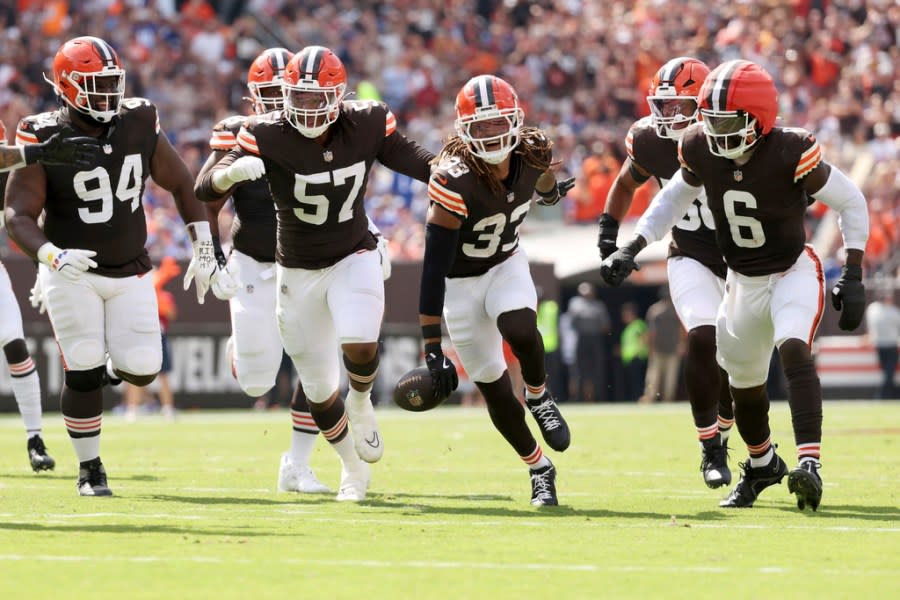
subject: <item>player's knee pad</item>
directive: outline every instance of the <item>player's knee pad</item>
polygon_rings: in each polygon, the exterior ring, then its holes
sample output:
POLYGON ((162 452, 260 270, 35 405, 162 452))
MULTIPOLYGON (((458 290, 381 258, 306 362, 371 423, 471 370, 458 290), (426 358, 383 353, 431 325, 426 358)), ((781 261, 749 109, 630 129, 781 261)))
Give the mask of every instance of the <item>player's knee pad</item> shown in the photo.
POLYGON ((86 370, 69 370, 65 372, 65 385, 74 391, 83 392, 89 392, 100 388, 105 384, 106 368, 104 364, 100 366, 86 370))
POLYGON ((116 368, 134 377, 143 377, 150 376, 150 381, 152 381, 161 369, 162 359, 162 350, 160 345, 159 347, 153 346, 136 347, 125 352, 124 361, 121 365, 114 361, 114 364, 116 368))
POLYGON ((483 382, 493 382, 499 379, 507 368, 504 362, 497 361, 487 361, 470 370, 467 369, 470 380, 479 384, 483 382))
POLYGON ((19 338, 11 341, 3 346, 3 350, 6 360, 9 365, 16 365, 27 360, 30 356, 24 339, 19 338))
POLYGON ((86 339, 71 344, 65 353, 65 360, 68 368, 74 371, 84 371, 105 365, 106 359, 106 351, 102 341, 91 339, 86 339))

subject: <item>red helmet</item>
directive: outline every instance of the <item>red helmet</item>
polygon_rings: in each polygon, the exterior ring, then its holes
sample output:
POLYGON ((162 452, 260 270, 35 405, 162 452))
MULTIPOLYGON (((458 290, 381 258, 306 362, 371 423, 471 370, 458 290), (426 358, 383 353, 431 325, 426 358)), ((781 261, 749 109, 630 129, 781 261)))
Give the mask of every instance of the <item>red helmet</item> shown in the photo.
POLYGON ((777 92, 773 79, 760 65, 744 60, 734 60, 721 64, 708 75, 700 91, 700 112, 711 153, 715 155, 733 159, 742 155, 755 145, 761 136, 768 134, 774 126, 778 110, 777 92))
POLYGON ((501 78, 490 75, 479 75, 469 80, 458 93, 456 100, 456 109, 457 117, 455 123, 456 132, 467 145, 473 154, 488 163, 495 164, 502 162, 519 143, 519 131, 524 121, 524 110, 519 106, 517 94, 512 86, 501 78))
POLYGON ((285 112, 289 122, 306 137, 315 138, 325 132, 329 126, 337 120, 341 102, 346 91, 347 83, 346 71, 340 59, 330 49, 320 46, 308 46, 292 57, 285 70, 283 87, 285 112))
POLYGON ((286 68, 293 54, 284 48, 269 48, 255 58, 248 71, 247 82, 255 112, 259 114, 281 109, 283 104, 282 84, 286 68), (275 95, 273 91, 278 91, 275 95))
POLYGON ((647 98, 651 112, 653 124, 659 137, 676 140, 680 138, 687 127, 697 119, 699 104, 699 91, 710 70, 702 61, 689 57, 678 57, 667 62, 659 69, 652 79, 647 98))
POLYGON ((70 107, 100 123, 109 123, 117 113, 124 95, 125 81, 125 72, 114 49, 102 39, 90 36, 83 36, 67 41, 57 52, 53 61, 53 81, 48 81, 54 87, 55 91, 70 107))

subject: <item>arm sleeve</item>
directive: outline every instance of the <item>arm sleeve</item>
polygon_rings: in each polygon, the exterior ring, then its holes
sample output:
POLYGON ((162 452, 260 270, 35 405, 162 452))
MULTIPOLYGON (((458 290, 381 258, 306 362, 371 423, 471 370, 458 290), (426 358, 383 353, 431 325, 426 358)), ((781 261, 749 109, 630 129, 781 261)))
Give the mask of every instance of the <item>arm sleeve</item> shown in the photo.
POLYGON ((213 173, 226 169, 236 160, 246 154, 239 146, 228 152, 218 163, 201 175, 199 179, 195 182, 194 191, 198 199, 203 202, 210 202, 218 200, 227 195, 228 191, 224 193, 217 191, 212 184, 213 173))
POLYGON ((693 201, 702 191, 702 187, 693 187, 684 180, 680 169, 667 184, 656 194, 651 203, 638 222, 634 233, 644 238, 648 245, 662 238, 685 214, 693 201))
POLYGON ((866 201, 860 189, 841 171, 832 165, 826 184, 811 196, 838 212, 838 222, 842 235, 845 248, 864 250, 868 239, 869 229, 868 209, 866 201))
POLYGON ((396 130, 396 119, 391 111, 387 109, 385 137, 377 158, 385 166, 393 170, 423 182, 427 182, 431 172, 430 163, 435 155, 414 141, 407 138, 396 130))
POLYGON ((420 289, 419 314, 431 316, 442 316, 446 284, 446 277, 452 267, 459 237, 459 231, 440 226, 429 222, 426 226, 426 240, 420 289))

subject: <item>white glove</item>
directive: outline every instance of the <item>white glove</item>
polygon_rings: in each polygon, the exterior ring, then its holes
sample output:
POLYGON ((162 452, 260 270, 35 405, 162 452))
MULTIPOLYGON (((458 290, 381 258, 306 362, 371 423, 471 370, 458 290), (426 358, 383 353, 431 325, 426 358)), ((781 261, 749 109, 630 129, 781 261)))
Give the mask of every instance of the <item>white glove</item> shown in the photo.
POLYGON ((33 286, 30 291, 29 300, 31 305, 34 309, 38 310, 39 314, 44 314, 46 311, 45 300, 41 283, 40 274, 38 273, 33 286))
POLYGON ((236 262, 218 267, 218 269, 211 278, 211 288, 216 298, 227 301, 234 297, 241 286, 239 275, 239 268, 236 262))
POLYGON ((213 276, 219 267, 216 258, 209 223, 205 221, 188 223, 187 228, 192 244, 193 255, 185 274, 183 289, 187 290, 190 286, 191 282, 195 280, 195 285, 198 303, 203 304, 213 276))
POLYGON ((51 242, 47 242, 38 249, 37 256, 38 260, 46 265, 53 271, 57 272, 70 281, 78 281, 83 273, 99 265, 92 259, 97 253, 91 250, 75 249, 60 249, 51 242))
POLYGON ((383 279, 386 280, 390 278, 392 270, 389 248, 387 239, 382 235, 380 235, 376 238, 377 242, 377 250, 380 256, 383 274, 383 279))
POLYGON ((222 191, 226 191, 230 189, 235 185, 242 182, 256 180, 265 175, 265 167, 263 162, 260 158, 253 156, 243 156, 226 168, 213 173, 212 178, 213 187, 217 190, 222 191))

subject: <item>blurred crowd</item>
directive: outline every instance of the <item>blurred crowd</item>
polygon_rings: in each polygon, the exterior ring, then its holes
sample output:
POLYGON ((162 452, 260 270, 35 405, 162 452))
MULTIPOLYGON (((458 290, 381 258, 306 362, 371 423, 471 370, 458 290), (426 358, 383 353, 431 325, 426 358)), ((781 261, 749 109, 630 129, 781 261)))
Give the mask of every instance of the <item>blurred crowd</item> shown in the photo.
MULTIPOLYGON (((760 63, 774 76, 780 92, 780 125, 808 128, 816 133, 828 159, 858 179, 873 211, 868 265, 896 270, 890 251, 900 235, 900 77, 900 5, 894 0, 649 0, 594 2, 559 0, 14 0, 0 3, 0 116, 11 129, 22 115, 55 108, 56 102, 43 78, 60 43, 75 35, 99 35, 116 47, 128 73, 128 95, 148 97, 159 107, 162 125, 191 169, 197 173, 208 153, 209 132, 216 121, 231 114, 249 112, 244 78, 250 61, 266 46, 281 45, 295 51, 311 43, 329 46, 344 60, 356 97, 384 99, 397 116, 404 133, 435 151, 452 131, 454 94, 470 76, 488 71, 511 81, 525 105, 527 122, 545 127, 555 141, 560 172, 577 176, 578 184, 558 209, 536 211, 528 226, 541 227, 544 220, 594 224, 624 157, 624 136, 631 122, 648 112, 644 98, 649 80, 661 64, 677 55, 693 55, 714 66, 725 60, 744 58, 760 63)), ((371 177, 367 206, 371 217, 390 238, 396 258, 421 258, 426 199, 420 185, 378 168, 371 177)), ((152 255, 189 256, 190 248, 169 197, 150 184, 145 199, 152 255)), ((632 208, 632 217, 641 213, 655 189, 649 183, 632 208)), ((810 211, 811 233, 824 215, 818 206, 810 211)))

